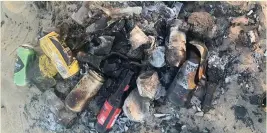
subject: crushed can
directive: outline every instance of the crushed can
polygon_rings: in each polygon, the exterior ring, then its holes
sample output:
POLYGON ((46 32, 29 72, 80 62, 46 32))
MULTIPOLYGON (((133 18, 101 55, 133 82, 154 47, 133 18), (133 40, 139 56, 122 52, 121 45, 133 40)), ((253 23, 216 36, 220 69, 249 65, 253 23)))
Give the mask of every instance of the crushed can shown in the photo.
POLYGON ((168 90, 167 95, 169 100, 174 104, 180 106, 184 106, 188 101, 188 97, 190 92, 195 89, 197 85, 195 82, 195 78, 197 74, 197 70, 199 66, 199 60, 200 60, 197 55, 197 54, 192 51, 190 51, 189 57, 187 61, 182 65, 174 79, 171 84, 168 90))
POLYGON ((155 71, 145 71, 147 72, 142 72, 138 77, 136 81, 137 86, 139 94, 143 97, 147 97, 153 100, 155 97, 156 93, 159 88, 160 84, 158 73, 155 71))
POLYGON ((129 40, 132 46, 132 50, 134 50, 141 46, 141 45, 148 44, 150 42, 150 38, 137 26, 135 26, 130 33, 130 38, 129 40))
POLYGON ((17 56, 15 64, 14 75, 14 83, 18 86, 25 86, 29 83, 29 79, 27 74, 29 70, 30 63, 34 61, 36 53, 35 52, 33 49, 25 47, 19 47, 17 50, 17 56))
POLYGON ((169 30, 171 31, 170 34, 168 44, 167 42, 166 47, 167 45, 165 53, 167 65, 168 63, 171 66, 180 67, 182 65, 186 58, 186 36, 184 32, 179 31, 177 26, 175 27, 173 27, 169 30))
POLYGON ((78 71, 79 73, 79 67, 78 62, 72 55, 72 53, 69 47, 64 46, 60 43, 58 39, 59 36, 60 35, 55 32, 52 32, 48 34, 40 39, 40 46, 44 53, 50 58, 52 62, 55 66, 60 75, 65 79, 74 76, 78 71))
POLYGON ((53 77, 57 74, 57 70, 50 59, 45 55, 44 54, 40 56, 39 57, 39 58, 34 61, 31 66, 31 68, 28 75, 29 75, 30 81, 32 83, 38 88, 43 91, 56 85, 56 81, 53 77))
POLYGON ((200 60, 198 74, 198 80, 202 79, 203 77, 203 76, 205 77, 206 76, 205 72, 206 74, 207 61, 208 53, 209 53, 207 48, 204 43, 203 43, 199 41, 193 40, 188 43, 192 44, 195 48, 196 47, 200 54, 200 58, 201 56, 200 60))
POLYGON ((145 120, 150 114, 149 115, 150 107, 150 99, 148 98, 142 97, 139 93, 137 89, 135 89, 131 91, 129 95, 126 99, 123 106, 123 111, 126 116, 132 121, 137 122, 145 122, 145 120))
POLYGON ((81 112, 88 100, 89 100, 95 96, 103 84, 104 83, 104 79, 101 75, 96 72, 92 70, 89 70, 88 74, 84 75, 82 78, 74 88, 67 96, 65 100, 65 104, 67 108, 68 108, 74 112, 81 112))

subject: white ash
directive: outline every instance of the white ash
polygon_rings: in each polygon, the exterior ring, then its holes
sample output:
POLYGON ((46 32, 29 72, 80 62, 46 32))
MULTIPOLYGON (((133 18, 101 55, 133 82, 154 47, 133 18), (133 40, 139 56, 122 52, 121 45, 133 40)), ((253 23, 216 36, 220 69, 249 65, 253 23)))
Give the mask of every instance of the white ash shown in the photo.
POLYGON ((160 118, 161 117, 170 116, 170 114, 156 114, 158 113, 154 114, 155 117, 160 118))
POLYGON ((218 104, 216 100, 215 99, 212 103, 212 105, 217 105, 218 104))
POLYGON ((161 46, 157 47, 152 51, 152 53, 149 58, 149 61, 152 66, 159 68, 164 66, 165 64, 165 47, 161 46))
POLYGON ((165 87, 164 87, 161 85, 159 85, 159 89, 158 87, 157 91, 155 95, 155 100, 161 99, 159 98, 162 97, 166 96, 166 92, 165 87))
POLYGON ((197 111, 196 107, 194 105, 192 108, 188 109, 187 113, 188 111, 188 114, 192 114, 192 115, 196 113, 197 111))
MULTIPOLYGON (((200 112, 201 110, 201 108, 197 106, 196 107, 197 111, 200 112)), ((201 105, 200 104, 200 106, 201 106, 201 105)))
POLYGON ((253 62, 258 64, 261 60, 262 55, 260 53, 256 52, 254 52, 253 54, 252 52, 253 62))
POLYGON ((248 88, 249 88, 249 85, 247 83, 245 87, 248 88))
POLYGON ((183 131, 186 127, 186 125, 183 125, 181 128, 183 131))
POLYGON ((225 83, 229 83, 233 81, 237 80, 237 79, 239 75, 240 74, 234 74, 236 75, 231 75, 226 77, 225 79, 225 83))
POLYGON ((223 95, 225 92, 224 88, 221 88, 221 94, 223 95))
POLYGON ((201 101, 195 96, 194 95, 191 99, 191 104, 196 106, 197 107, 201 108, 201 101))
POLYGON ((223 70, 224 70, 227 63, 228 63, 228 59, 227 56, 219 57, 218 52, 213 51, 211 52, 210 53, 208 59, 208 67, 210 68, 211 66, 222 69, 223 70))
POLYGON ((202 117, 204 116, 204 112, 200 111, 202 112, 198 112, 194 114, 197 116, 202 117))
POLYGON ((225 83, 229 83, 231 79, 230 77, 226 77, 225 79, 225 83))

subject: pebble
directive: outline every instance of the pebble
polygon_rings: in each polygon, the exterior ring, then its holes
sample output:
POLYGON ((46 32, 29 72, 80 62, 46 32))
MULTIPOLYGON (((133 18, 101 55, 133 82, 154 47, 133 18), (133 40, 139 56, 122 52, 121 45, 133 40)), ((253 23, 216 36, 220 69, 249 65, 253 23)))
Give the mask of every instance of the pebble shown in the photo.
POLYGON ((212 102, 212 105, 217 105, 218 104, 216 100, 212 102))
POLYGON ((158 117, 163 117, 168 115, 170 114, 154 114, 155 117, 160 118, 158 117))
POLYGON ((255 43, 256 41, 256 35, 255 34, 252 30, 248 32, 248 36, 250 37, 250 41, 251 43, 255 43))
POLYGON ((179 119, 180 115, 179 117, 179 114, 175 114, 175 117, 179 119))
POLYGON ((247 16, 251 15, 253 12, 253 10, 250 10, 248 14, 247 12, 247 16))
POLYGON ((254 88, 252 87, 251 87, 247 90, 252 93, 254 92, 254 88))
POLYGON ((161 119, 163 120, 167 120, 167 121, 172 119, 172 116, 168 115, 170 116, 167 116, 161 119))
POLYGON ((245 87, 248 88, 249 88, 249 85, 247 83, 245 87))
POLYGON ((194 114, 197 116, 203 117, 204 116, 204 112, 200 111, 202 112, 198 112, 194 114))
POLYGON ((252 16, 255 18, 258 16, 255 14, 252 16))
POLYGON ((164 133, 164 131, 165 131, 163 127, 162 126, 161 132, 164 133))
POLYGON ((191 114, 193 114, 197 111, 195 106, 191 107, 193 108, 188 109, 188 113, 191 114))
POLYGON ((230 81, 230 77, 226 77, 225 79, 225 83, 229 83, 230 81))
POLYGON ((201 109, 201 108, 197 106, 196 107, 197 111, 199 111, 200 113, 201 109))
POLYGON ((128 131, 129 128, 126 126, 124 126, 124 130, 127 131, 128 131))
POLYGON ((224 88, 221 88, 221 93, 224 94, 225 93, 224 88))
POLYGON ((181 128, 183 131, 186 127, 186 125, 183 125, 181 128))
POLYGON ((91 122, 87 125, 91 128, 92 128, 96 127, 93 125, 96 125, 92 122, 91 122))

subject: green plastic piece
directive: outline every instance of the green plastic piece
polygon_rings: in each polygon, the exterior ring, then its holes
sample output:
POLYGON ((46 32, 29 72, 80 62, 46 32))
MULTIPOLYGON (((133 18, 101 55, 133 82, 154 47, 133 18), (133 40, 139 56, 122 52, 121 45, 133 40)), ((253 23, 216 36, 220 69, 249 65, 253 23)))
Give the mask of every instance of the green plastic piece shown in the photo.
POLYGON ((15 65, 14 74, 14 83, 18 86, 25 86, 27 85, 29 81, 27 77, 27 73, 29 69, 29 64, 33 61, 35 57, 35 53, 34 50, 27 48, 23 47, 19 47, 17 50, 17 57, 15 65))

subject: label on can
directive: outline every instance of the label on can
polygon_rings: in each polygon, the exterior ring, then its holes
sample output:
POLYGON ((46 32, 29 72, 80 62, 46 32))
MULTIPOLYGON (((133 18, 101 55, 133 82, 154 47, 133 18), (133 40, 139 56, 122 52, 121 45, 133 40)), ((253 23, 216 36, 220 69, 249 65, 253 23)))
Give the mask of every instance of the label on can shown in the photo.
POLYGON ((16 73, 20 71, 24 66, 24 64, 20 58, 18 56, 15 63, 15 66, 14 73, 16 73))
POLYGON ((190 83, 193 81, 190 81, 194 78, 196 70, 197 70, 198 66, 199 65, 192 62, 188 61, 187 60, 185 68, 182 68, 184 72, 184 75, 178 79, 178 84, 179 84, 185 89, 193 89, 192 87, 194 83, 190 83))
POLYGON ((55 65, 58 71, 63 78, 69 77, 68 76, 68 72, 67 68, 65 68, 63 63, 62 60, 60 60, 57 54, 53 53, 51 55, 54 60, 55 65))

